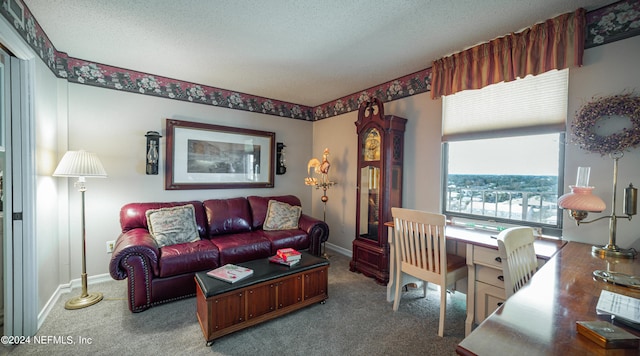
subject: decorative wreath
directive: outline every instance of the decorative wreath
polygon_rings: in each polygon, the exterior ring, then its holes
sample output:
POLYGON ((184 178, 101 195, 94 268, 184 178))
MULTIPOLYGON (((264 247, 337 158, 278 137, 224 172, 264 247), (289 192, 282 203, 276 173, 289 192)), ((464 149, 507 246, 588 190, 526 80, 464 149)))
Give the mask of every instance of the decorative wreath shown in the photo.
POLYGON ((597 152, 603 155, 610 154, 616 152, 622 152, 640 144, 640 97, 630 94, 621 94, 597 99, 584 105, 577 113, 571 125, 575 137, 574 141, 578 144, 580 148, 592 152, 597 152), (623 130, 607 136, 603 136, 596 133, 596 129, 600 127, 597 121, 608 116, 619 116, 628 117, 632 125, 632 128, 624 128, 623 130))

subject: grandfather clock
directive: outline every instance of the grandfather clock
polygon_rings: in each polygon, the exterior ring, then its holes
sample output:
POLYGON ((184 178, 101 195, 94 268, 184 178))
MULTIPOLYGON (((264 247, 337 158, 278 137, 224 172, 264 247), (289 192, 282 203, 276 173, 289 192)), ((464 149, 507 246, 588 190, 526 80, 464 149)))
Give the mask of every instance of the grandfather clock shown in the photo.
POLYGON ((387 285, 389 278, 389 251, 387 230, 382 224, 392 220, 391 207, 402 207, 402 181, 404 134, 407 119, 384 114, 383 103, 375 98, 359 105, 358 119, 355 123, 358 139, 358 150, 356 212, 356 235, 352 247, 352 259, 350 263, 350 270, 360 272, 375 279, 377 283, 387 285))

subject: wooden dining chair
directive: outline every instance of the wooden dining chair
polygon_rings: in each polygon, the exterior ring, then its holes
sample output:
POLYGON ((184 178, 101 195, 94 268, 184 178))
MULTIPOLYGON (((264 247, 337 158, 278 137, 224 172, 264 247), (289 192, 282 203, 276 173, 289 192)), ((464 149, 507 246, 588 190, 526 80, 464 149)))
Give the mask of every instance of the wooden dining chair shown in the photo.
POLYGON ((528 227, 513 227, 500 232, 497 239, 499 252, 503 267, 504 284, 507 299, 528 282, 538 269, 538 264, 533 244, 535 239, 532 228, 528 227))
POLYGON ((427 296, 426 284, 431 283, 437 284, 440 288, 440 311, 438 335, 442 337, 444 333, 444 325, 446 310, 446 304, 447 286, 467 276, 467 268, 464 257, 446 253, 446 247, 445 224, 446 220, 444 215, 402 208, 392 207, 392 214, 394 221, 394 233, 396 248, 396 286, 393 310, 397 311, 400 299, 401 284, 403 272, 424 281, 424 297, 427 296))

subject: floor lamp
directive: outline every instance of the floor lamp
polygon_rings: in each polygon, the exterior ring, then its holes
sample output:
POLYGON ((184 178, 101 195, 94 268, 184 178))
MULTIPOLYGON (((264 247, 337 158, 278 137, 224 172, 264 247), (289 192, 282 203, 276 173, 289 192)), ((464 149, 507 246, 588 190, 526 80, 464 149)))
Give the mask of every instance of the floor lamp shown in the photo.
MULTIPOLYGON (((321 182, 318 182, 317 178, 309 177, 305 178, 305 184, 311 186, 315 186, 316 189, 323 189, 323 193, 321 200, 323 203, 323 221, 326 222, 326 205, 328 200, 327 191, 330 187, 337 183, 328 179, 328 173, 330 166, 328 159, 329 153, 329 149, 327 148, 323 151, 322 162, 315 158, 313 158, 309 161, 307 170, 310 175, 312 167, 314 172, 321 175, 321 182)), ((329 258, 325 251, 325 241, 322 244, 322 254, 324 258, 329 258)))
POLYGON ((100 302, 103 298, 102 293, 88 293, 87 288, 86 257, 86 235, 85 212, 85 193, 86 189, 85 182, 85 177, 106 178, 107 174, 96 154, 81 150, 79 151, 68 151, 63 157, 53 174, 54 177, 77 177, 78 181, 74 184, 81 193, 82 211, 82 272, 81 276, 82 288, 82 295, 69 299, 65 304, 65 309, 78 309, 90 306, 100 302))

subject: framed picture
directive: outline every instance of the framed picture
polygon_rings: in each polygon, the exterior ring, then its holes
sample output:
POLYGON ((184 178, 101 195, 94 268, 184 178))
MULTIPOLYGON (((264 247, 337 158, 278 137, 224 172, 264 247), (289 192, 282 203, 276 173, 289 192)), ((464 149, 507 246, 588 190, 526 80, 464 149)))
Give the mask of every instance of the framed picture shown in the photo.
POLYGON ((201 123, 166 119, 166 155, 165 190, 249 188, 274 188, 274 165, 275 133, 271 132, 237 128, 201 123))

